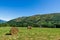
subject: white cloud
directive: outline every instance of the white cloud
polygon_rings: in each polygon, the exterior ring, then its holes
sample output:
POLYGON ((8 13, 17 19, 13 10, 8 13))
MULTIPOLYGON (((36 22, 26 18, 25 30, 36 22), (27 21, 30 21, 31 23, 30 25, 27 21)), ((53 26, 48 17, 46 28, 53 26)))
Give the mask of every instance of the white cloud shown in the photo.
POLYGON ((2 20, 8 21, 12 19, 6 18, 0 18, 2 20))

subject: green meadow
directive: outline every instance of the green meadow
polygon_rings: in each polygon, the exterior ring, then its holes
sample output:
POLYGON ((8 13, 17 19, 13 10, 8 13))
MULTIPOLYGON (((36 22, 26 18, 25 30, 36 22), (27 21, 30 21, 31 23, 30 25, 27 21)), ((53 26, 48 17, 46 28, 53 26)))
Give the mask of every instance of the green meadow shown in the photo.
POLYGON ((18 27, 19 32, 18 33, 17 35, 6 35, 4 34, 9 33, 11 27, 0 27, 0 40, 60 40, 60 28, 36 28, 28 29, 25 27, 18 27))

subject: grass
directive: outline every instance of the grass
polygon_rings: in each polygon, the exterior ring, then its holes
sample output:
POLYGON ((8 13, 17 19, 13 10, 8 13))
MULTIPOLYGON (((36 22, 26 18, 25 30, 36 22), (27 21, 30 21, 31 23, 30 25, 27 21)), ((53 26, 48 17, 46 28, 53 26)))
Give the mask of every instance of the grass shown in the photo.
POLYGON ((10 27, 0 27, 0 40, 59 40, 60 38, 60 28, 36 28, 28 29, 25 27, 18 27, 19 31, 17 35, 6 35, 4 34, 9 33, 10 27))

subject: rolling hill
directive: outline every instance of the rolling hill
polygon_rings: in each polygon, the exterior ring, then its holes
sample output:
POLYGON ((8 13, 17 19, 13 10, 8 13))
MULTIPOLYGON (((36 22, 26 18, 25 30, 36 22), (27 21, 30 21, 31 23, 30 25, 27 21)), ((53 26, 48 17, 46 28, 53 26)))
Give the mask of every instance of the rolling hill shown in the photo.
POLYGON ((57 25, 60 26, 60 13, 53 13, 49 14, 45 14, 41 15, 39 14, 31 16, 25 17, 21 17, 14 19, 11 20, 6 23, 10 24, 10 26, 11 26, 24 27, 30 26, 37 27, 50 27, 48 28, 53 27, 57 27, 57 25))

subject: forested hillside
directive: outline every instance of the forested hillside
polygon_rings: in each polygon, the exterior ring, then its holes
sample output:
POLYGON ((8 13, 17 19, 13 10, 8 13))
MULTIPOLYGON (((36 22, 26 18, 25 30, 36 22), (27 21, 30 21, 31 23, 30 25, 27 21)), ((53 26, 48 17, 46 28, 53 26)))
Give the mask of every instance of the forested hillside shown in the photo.
POLYGON ((21 17, 14 19, 11 20, 6 23, 10 25, 10 26, 23 27, 31 26, 34 27, 47 27, 51 28, 56 27, 60 27, 60 13, 52 13, 50 14, 45 14, 41 15, 39 14, 31 16, 25 17, 21 17))

